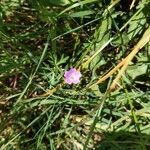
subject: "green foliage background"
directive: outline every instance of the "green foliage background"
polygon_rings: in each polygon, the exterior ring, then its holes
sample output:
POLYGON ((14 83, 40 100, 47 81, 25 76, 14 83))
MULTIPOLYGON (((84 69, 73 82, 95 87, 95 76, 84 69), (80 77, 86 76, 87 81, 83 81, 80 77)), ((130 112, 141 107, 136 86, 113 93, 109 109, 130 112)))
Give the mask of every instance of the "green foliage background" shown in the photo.
POLYGON ((110 149, 114 150, 119 149, 145 150, 150 149, 150 84, 150 43, 147 43, 134 58, 125 72, 120 83, 120 88, 110 93, 108 89, 115 75, 90 89, 86 88, 95 82, 116 65, 131 52, 133 48, 141 38, 144 33, 149 26, 150 22, 150 4, 149 0, 126 1, 120 0, 39 0, 1 0, 0 3, 0 116, 0 145, 1 149, 39 149, 43 150, 50 149, 82 149, 110 149), (82 78, 80 84, 76 85, 70 85, 64 84, 60 86, 63 82, 63 75, 65 71, 72 67, 81 68, 82 78), (56 89, 53 94, 43 97, 40 95, 51 89, 56 89))

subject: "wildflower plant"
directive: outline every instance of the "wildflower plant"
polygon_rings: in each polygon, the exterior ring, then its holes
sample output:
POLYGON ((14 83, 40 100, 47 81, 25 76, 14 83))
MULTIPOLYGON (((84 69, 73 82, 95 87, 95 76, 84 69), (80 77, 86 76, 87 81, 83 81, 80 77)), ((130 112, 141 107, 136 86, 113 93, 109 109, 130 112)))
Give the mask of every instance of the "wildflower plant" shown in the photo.
POLYGON ((73 149, 77 150, 96 149, 110 150, 124 149, 145 150, 150 148, 150 89, 150 71, 149 67, 150 57, 150 23, 149 19, 150 13, 150 0, 135 0, 123 2, 122 0, 16 0, 1 0, 0 3, 0 150, 19 149, 40 150, 73 149), (69 69, 68 66, 76 66, 69 69))

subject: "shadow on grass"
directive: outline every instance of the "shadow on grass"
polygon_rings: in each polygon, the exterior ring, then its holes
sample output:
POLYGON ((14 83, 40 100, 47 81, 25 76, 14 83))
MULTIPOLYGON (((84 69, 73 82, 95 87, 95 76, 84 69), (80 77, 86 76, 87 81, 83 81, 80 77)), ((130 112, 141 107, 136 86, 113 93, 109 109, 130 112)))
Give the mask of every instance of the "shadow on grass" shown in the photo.
POLYGON ((104 133, 104 138, 102 138, 102 141, 97 143, 95 146, 95 149, 100 150, 150 150, 150 135, 144 134, 140 134, 131 132, 127 132, 121 131, 119 132, 114 132, 108 133, 104 133))

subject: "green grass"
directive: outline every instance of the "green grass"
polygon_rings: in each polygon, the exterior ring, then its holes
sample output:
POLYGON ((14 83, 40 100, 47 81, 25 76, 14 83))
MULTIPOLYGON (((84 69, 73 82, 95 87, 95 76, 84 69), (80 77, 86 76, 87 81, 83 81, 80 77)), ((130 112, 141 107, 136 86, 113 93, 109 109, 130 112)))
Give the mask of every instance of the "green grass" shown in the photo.
POLYGON ((149 13, 150 4, 149 0, 132 1, 132 3, 126 2, 119 0, 70 0, 1 0, 0 3, 0 150, 20 150, 24 149, 39 150, 71 149, 76 150, 96 149, 105 150, 109 149, 112 150, 146 150, 150 149, 150 64, 150 11, 149 13), (81 82, 76 85, 68 85, 64 83, 64 72, 72 67, 79 69, 82 74, 81 82))

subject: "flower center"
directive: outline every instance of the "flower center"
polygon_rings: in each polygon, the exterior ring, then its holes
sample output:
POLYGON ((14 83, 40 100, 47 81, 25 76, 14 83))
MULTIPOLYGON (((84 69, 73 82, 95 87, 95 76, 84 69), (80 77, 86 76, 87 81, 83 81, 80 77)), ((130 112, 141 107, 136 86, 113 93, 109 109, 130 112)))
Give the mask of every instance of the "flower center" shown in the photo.
POLYGON ((74 76, 71 76, 71 79, 74 80, 74 76))

